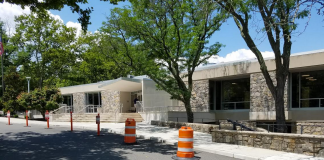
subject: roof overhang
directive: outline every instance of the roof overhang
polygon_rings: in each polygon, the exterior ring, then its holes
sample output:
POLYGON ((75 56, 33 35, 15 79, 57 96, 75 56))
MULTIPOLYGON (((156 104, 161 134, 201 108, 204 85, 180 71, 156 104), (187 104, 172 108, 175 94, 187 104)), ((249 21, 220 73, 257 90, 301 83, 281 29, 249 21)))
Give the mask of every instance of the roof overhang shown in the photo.
POLYGON ((121 77, 121 78, 104 83, 103 84, 99 86, 99 88, 108 90, 112 90, 126 92, 132 92, 142 90, 142 81, 141 79, 137 79, 121 77))

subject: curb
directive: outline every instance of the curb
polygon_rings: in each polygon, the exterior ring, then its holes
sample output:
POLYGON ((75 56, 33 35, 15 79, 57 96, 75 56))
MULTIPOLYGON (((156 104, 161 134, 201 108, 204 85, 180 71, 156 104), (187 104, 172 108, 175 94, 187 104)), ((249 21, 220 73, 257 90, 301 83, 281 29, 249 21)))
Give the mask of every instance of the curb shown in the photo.
MULTIPOLYGON (((194 147, 194 150, 199 151, 207 152, 209 153, 216 154, 228 157, 241 159, 246 160, 259 160, 261 159, 249 156, 239 154, 235 154, 223 151, 221 151, 209 150, 204 148, 194 147)), ((144 139, 151 140, 155 142, 169 144, 169 145, 173 145, 177 146, 178 142, 171 142, 164 139, 160 137, 149 136, 139 135, 137 133, 136 137, 140 139, 144 139)), ((101 128, 101 131, 110 133, 123 135, 125 133, 122 131, 117 131, 107 128, 101 128)))

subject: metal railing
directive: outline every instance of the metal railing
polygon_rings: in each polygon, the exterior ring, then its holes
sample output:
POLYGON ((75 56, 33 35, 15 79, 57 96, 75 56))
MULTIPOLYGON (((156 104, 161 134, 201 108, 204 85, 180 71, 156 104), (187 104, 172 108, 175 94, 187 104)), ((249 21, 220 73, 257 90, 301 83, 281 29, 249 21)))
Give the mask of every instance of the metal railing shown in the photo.
POLYGON ((98 108, 101 108, 101 105, 86 105, 86 110, 85 108, 86 113, 98 113, 98 108))
MULTIPOLYGON (((216 123, 216 120, 215 119, 205 118, 194 118, 194 122, 197 123, 216 123), (196 120, 198 121, 195 121, 196 120)), ((172 121, 172 118, 174 122, 187 122, 188 118, 187 120, 187 117, 168 117, 168 120, 171 121, 172 121)))
MULTIPOLYGON (((315 127, 319 127, 322 131, 324 127, 324 125, 304 125, 298 124, 300 125, 294 124, 286 124, 282 126, 284 126, 285 127, 286 131, 289 129, 292 131, 296 130, 296 134, 311 134, 311 132, 316 132, 316 129, 313 128, 315 127), (312 131, 312 129, 315 130, 315 131, 312 131), (294 127, 296 128, 293 128, 294 127)), ((284 132, 281 129, 282 124, 257 124, 257 127, 260 127, 264 129, 268 130, 268 132, 284 132)))
MULTIPOLYGON (((186 110, 184 106, 156 106, 154 107, 145 107, 143 108, 143 112, 161 112, 176 111, 185 112, 186 110)), ((193 107, 191 108, 193 112, 202 111, 204 111, 200 109, 202 108, 197 107, 193 107)))
POLYGON ((68 106, 64 104, 61 104, 59 108, 50 112, 51 114, 55 114, 70 113, 72 111, 73 113, 73 106, 68 106))
POLYGON ((121 102, 117 108, 116 108, 114 112, 115 114, 115 123, 117 123, 117 116, 118 112, 121 113, 122 113, 123 108, 123 104, 121 102))
POLYGON ((137 101, 135 105, 136 111, 137 112, 144 112, 144 106, 142 102, 143 101, 137 101))
MULTIPOLYGON (((251 109, 249 108, 238 108, 238 105, 236 104, 241 104, 245 105, 243 104, 248 103, 250 104, 250 101, 240 101, 238 102, 223 102, 222 105, 223 110, 230 110, 245 109, 251 109), (232 107, 230 106, 231 104, 232 106, 232 107), (225 105, 227 104, 228 106, 225 105)), ((249 106, 251 105, 246 105, 249 106)))

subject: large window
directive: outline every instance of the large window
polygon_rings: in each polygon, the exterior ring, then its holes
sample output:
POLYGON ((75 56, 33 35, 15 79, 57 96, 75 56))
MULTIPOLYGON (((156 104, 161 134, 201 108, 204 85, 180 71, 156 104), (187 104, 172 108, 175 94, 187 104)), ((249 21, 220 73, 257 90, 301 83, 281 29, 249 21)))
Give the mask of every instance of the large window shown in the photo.
POLYGON ((246 109, 250 109, 250 80, 249 78, 245 78, 243 79, 239 79, 223 81, 210 81, 210 110, 231 110, 246 109))
POLYGON ((63 102, 61 102, 67 106, 65 110, 67 112, 65 113, 70 113, 70 111, 73 111, 73 95, 63 95, 63 102))
POLYGON ((87 93, 87 103, 85 104, 89 105, 93 105, 100 106, 101 104, 101 96, 100 92, 95 92, 97 93, 87 93))
POLYGON ((71 95, 63 95, 63 104, 66 104, 68 106, 73 106, 73 96, 71 95))
POLYGON ((320 107, 324 107, 324 72, 323 70, 321 71, 314 71, 308 72, 292 73, 291 76, 291 102, 292 108, 309 108, 320 107))
POLYGON ((98 108, 102 107, 101 106, 101 94, 100 92, 96 92, 94 93, 86 93, 86 112, 89 113, 96 113, 98 112, 98 108))

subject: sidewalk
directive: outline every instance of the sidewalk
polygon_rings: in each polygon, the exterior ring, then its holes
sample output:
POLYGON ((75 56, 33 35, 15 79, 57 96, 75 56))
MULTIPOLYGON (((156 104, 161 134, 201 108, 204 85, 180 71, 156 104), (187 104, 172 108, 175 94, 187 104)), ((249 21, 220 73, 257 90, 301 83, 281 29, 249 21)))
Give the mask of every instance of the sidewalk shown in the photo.
MULTIPOLYGON (((310 156, 271 150, 243 146, 220 143, 216 143, 212 142, 212 138, 210 134, 198 132, 194 132, 194 149, 198 151, 203 151, 217 154, 236 158, 250 160, 324 160, 324 158, 314 158, 310 156)), ((178 139, 178 130, 173 128, 161 127, 151 125, 144 123, 137 123, 136 131, 139 138, 151 139, 158 142, 162 142, 170 144, 176 144, 178 139)), ((124 123, 101 123, 100 125, 101 131, 105 131, 118 134, 124 134, 124 123)), ((93 130, 97 130, 97 125, 94 123, 73 123, 74 128, 81 128, 93 130)), ((69 127, 71 123, 67 122, 50 122, 50 126, 54 127, 57 126, 62 126, 69 127)), ((25 120, 21 119, 11 118, 11 122, 13 125, 18 124, 25 124, 25 120)), ((34 124, 46 126, 46 122, 40 121, 29 121, 30 127, 34 124)), ((7 118, 0 117, 0 123, 7 123, 7 118)))

